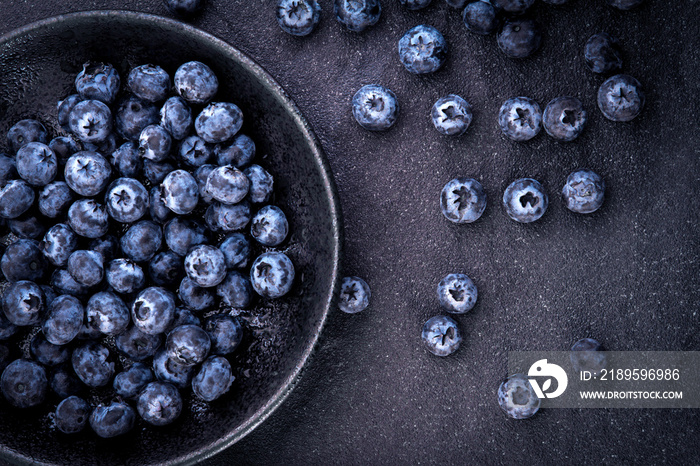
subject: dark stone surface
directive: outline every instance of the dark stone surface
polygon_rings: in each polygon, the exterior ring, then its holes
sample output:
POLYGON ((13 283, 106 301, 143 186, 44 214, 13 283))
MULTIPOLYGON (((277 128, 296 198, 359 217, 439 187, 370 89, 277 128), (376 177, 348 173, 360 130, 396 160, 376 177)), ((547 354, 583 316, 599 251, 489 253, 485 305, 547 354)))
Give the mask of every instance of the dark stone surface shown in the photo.
MULTIPOLYGON (((457 11, 438 0, 425 10, 409 12, 391 0, 384 0, 380 23, 361 34, 345 32, 332 16, 332 1, 322 0, 322 24, 306 39, 287 36, 276 26, 273 1, 230 2, 212 0, 193 24, 228 41, 255 59, 283 86, 300 107, 321 140, 335 174, 345 218, 345 273, 365 278, 374 293, 370 308, 358 315, 331 314, 316 353, 294 392, 271 417, 244 439, 210 461, 214 464, 420 464, 603 463, 696 464, 700 459, 695 441, 700 430, 700 413, 695 410, 543 410, 527 422, 506 420, 496 401, 496 390, 506 371, 508 350, 566 350, 580 337, 594 337, 610 350, 700 350, 700 221, 700 137, 698 131, 700 40, 700 2, 648 0, 635 10, 621 13, 600 1, 573 0, 558 8, 537 1, 533 13, 544 29, 543 47, 531 58, 516 62, 503 56, 493 38, 468 34, 457 11), (567 94, 580 98, 589 113, 589 126, 574 143, 557 143, 543 132, 527 144, 506 141, 495 123, 499 107, 506 98, 526 94, 545 106, 550 99, 567 94), (587 70, 581 50, 590 35, 603 30, 618 37, 624 53, 624 71, 639 79, 647 91, 647 107, 633 123, 615 123, 605 120, 595 104, 596 91, 603 79, 587 70), (426 319, 440 312, 434 288, 450 272, 466 272, 480 289, 476 309, 457 319, 466 338, 458 352, 445 360, 431 356, 420 344, 420 328, 426 319), (432 76, 410 76, 399 62, 395 44, 405 31, 421 22, 433 25, 443 33, 452 48, 446 66, 432 76), (359 87, 376 81, 395 91, 402 107, 397 125, 384 135, 365 132, 353 120, 348 102, 359 87), (483 184, 490 199, 484 216, 473 225, 452 225, 441 216, 438 201, 442 185, 455 176, 473 176, 483 184), (504 187, 522 175, 537 178, 550 193, 550 209, 540 221, 524 226, 508 219, 499 203, 504 187), (568 173, 582 167, 592 168, 605 177, 609 195, 600 211, 589 216, 574 215, 563 207, 559 193, 568 173), (428 115, 433 102, 446 93, 458 93, 474 106, 474 121, 465 135, 452 140, 435 132, 428 115)), ((78 0, 62 5, 35 0, 1 2, 0 34, 37 19, 69 11, 118 8, 167 14, 159 0, 78 0)))

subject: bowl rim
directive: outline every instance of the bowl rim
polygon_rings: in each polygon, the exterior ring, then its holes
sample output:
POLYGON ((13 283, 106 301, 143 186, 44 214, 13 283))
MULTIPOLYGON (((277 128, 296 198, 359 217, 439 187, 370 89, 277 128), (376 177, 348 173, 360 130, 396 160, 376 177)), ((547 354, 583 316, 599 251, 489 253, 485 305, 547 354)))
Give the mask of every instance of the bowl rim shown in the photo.
MULTIPOLYGON (((321 145, 310 124, 302 114, 300 109, 283 88, 265 69, 242 51, 220 38, 194 26, 175 19, 154 14, 128 10, 87 10, 58 15, 32 22, 0 35, 0 45, 19 39, 34 32, 67 22, 100 18, 106 20, 114 18, 146 24, 164 27, 172 31, 206 42, 226 55, 230 56, 248 70, 268 88, 293 117, 295 124, 308 142, 316 164, 320 169, 322 184, 326 193, 332 217, 333 260, 331 277, 332 287, 325 299, 323 314, 317 322, 296 366, 280 387, 268 401, 243 423, 217 440, 197 450, 160 464, 177 464, 188 465, 200 462, 226 449, 247 435, 271 415, 285 400, 297 384, 314 351, 340 286, 339 278, 343 243, 342 214, 337 190, 330 166, 321 145)), ((28 464, 37 464, 37 460, 11 449, 1 448, 0 452, 13 460, 28 464)))

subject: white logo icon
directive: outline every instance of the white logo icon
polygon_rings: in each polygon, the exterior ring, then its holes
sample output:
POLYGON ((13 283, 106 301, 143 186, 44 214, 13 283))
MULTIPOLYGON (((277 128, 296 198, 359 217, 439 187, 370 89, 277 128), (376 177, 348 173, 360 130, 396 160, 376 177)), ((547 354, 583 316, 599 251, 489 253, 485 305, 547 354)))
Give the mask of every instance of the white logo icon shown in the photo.
POLYGON ((535 362, 528 371, 529 381, 538 398, 555 398, 561 395, 566 389, 568 382, 568 378, 566 372, 558 365, 552 363, 548 363, 546 359, 542 359, 535 362), (540 388, 540 386, 537 380, 532 377, 548 377, 540 388), (557 381, 556 389, 551 392, 547 392, 551 387, 552 378, 557 381))

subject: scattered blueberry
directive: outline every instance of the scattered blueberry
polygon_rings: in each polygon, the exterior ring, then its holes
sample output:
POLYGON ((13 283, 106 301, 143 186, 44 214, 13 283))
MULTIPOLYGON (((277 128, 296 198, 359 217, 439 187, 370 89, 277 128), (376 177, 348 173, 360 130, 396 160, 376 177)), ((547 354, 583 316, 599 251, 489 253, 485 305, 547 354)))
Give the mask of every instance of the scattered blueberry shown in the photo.
POLYGON ((235 378, 232 374, 231 366, 228 360, 221 356, 212 356, 202 363, 198 372, 192 380, 192 389, 194 394, 202 400, 210 402, 218 398, 228 391, 235 378))
POLYGON ((535 21, 531 19, 512 19, 505 22, 497 35, 497 42, 500 49, 510 58, 524 58, 533 54, 541 46, 542 35, 539 27, 535 21))
POLYGON ((620 74, 607 79, 600 87, 598 91, 597 98, 598 107, 607 119, 614 121, 630 121, 639 115, 645 104, 645 95, 639 81, 628 75, 620 74))
POLYGON ((591 213, 599 209, 604 201, 605 183, 601 176, 590 170, 578 170, 569 175, 563 189, 562 193, 565 204, 568 209, 574 212, 586 214, 591 213))
POLYGON ((371 26, 375 25, 379 20, 381 13, 381 7, 380 0, 334 0, 334 13, 337 21, 344 25, 348 30, 355 32, 360 32, 371 26))
POLYGON ((46 270, 46 262, 38 242, 30 239, 20 239, 8 245, 0 261, 0 267, 6 279, 11 282, 16 282, 22 280, 39 280, 44 274, 46 270))
POLYGON ((75 86, 78 93, 84 100, 94 99, 102 102, 108 105, 113 103, 119 90, 121 82, 120 76, 116 70, 111 64, 99 63, 87 63, 83 65, 83 69, 77 76, 75 80, 75 86))
POLYGON ((88 326, 98 330, 105 335, 117 335, 121 333, 126 329, 130 322, 130 315, 129 310, 123 300, 113 293, 108 291, 103 291, 95 294, 90 298, 85 308, 86 322, 88 326))
POLYGON ((98 144, 106 140, 109 136, 112 129, 112 115, 108 106, 97 100, 84 100, 74 106, 69 116, 69 124, 71 132, 82 142, 98 144))
POLYGON ((133 364, 130 368, 116 375, 113 382, 113 387, 117 395, 126 398, 134 398, 142 391, 145 386, 154 380, 154 376, 150 368, 145 364, 137 362, 133 364))
POLYGON ((8 144, 13 153, 17 153, 23 146, 32 142, 37 142, 46 144, 48 142, 47 135, 47 131, 43 124, 36 120, 32 119, 25 119, 19 121, 11 127, 7 134, 7 138, 8 144))
POLYGON ((383 131, 389 129, 396 121, 399 110, 399 105, 395 94, 390 90, 383 86, 375 84, 362 86, 355 94, 352 101, 354 118, 363 128, 373 131, 383 131))
POLYGON ((540 402, 526 375, 522 374, 513 374, 501 383, 498 390, 498 401, 500 406, 507 416, 514 419, 525 419, 534 415, 539 410, 540 402))
POLYGON ((447 316, 435 316, 430 319, 424 324, 421 337, 423 342, 428 350, 433 354, 439 356, 447 356, 455 352, 459 347, 462 341, 462 337, 455 321, 451 318, 447 316))
POLYGON ((110 438, 125 434, 133 428, 136 416, 133 409, 126 403, 117 401, 113 401, 109 405, 99 404, 92 412, 89 419, 90 425, 94 432, 99 436, 103 438, 110 438))
POLYGON ((584 338, 576 342, 571 349, 570 358, 573 368, 576 373, 580 373, 583 371, 588 371, 594 376, 599 376, 607 365, 607 355, 603 350, 602 346, 597 340, 590 338, 584 338))
POLYGON ((47 341, 55 345, 65 345, 74 339, 78 334, 83 324, 84 308, 78 299, 69 295, 62 295, 55 298, 48 307, 47 316, 43 323, 42 328, 43 333, 47 341))
POLYGON ((505 135, 509 138, 515 141, 521 142, 529 140, 536 136, 541 129, 542 119, 542 112, 540 107, 535 100, 526 97, 517 97, 506 100, 500 109, 498 119, 499 126, 505 135))
POLYGON ((120 246, 119 241, 114 235, 106 235, 105 236, 91 240, 88 244, 88 248, 87 249, 101 254, 105 261, 111 261, 117 254, 120 246))
POLYGON ((152 259, 161 246, 163 234, 160 226, 153 222, 148 220, 142 220, 132 225, 121 238, 121 248, 126 257, 136 262, 148 261, 152 259))
POLYGON ((223 253, 227 269, 237 269, 244 268, 248 263, 250 255, 250 244, 247 238, 241 233, 233 233, 226 237, 219 247, 223 253))
POLYGON ((264 253, 256 258, 251 267, 251 283, 255 292, 266 298, 278 298, 288 293, 293 285, 295 274, 295 270, 292 261, 284 253, 272 251, 264 253))
POLYGON ((433 106, 431 112, 431 116, 433 124, 440 133, 450 136, 458 136, 464 133, 468 128, 472 120, 472 110, 471 105, 458 95, 450 94, 445 97, 438 99, 433 106))
POLYGON ((463 314, 471 310, 476 303, 477 297, 477 289, 474 283, 467 275, 459 273, 454 273, 446 276, 439 283, 437 289, 438 300, 441 306, 450 313, 459 314, 463 314))
POLYGON ((184 277, 180 284, 178 291, 178 296, 185 306, 195 311, 200 311, 211 308, 215 303, 215 298, 213 293, 209 288, 201 287, 193 280, 188 277, 184 277))
POLYGON ((82 382, 91 387, 101 387, 107 385, 114 374, 115 368, 115 363, 110 361, 110 351, 104 346, 94 341, 88 341, 75 348, 72 355, 72 365, 75 372, 82 382))
POLYGON ((204 328, 209 335, 211 343, 210 353, 214 355, 224 355, 232 353, 241 343, 243 336, 243 330, 238 318, 225 314, 217 314, 210 317, 205 321, 204 328))
POLYGON ((131 326, 124 332, 118 335, 115 340, 115 345, 118 351, 122 354, 134 361, 142 361, 155 355, 162 342, 162 337, 160 333, 156 334, 150 334, 142 332, 137 326, 131 326))
POLYGON ((81 284, 90 287, 98 284, 102 281, 104 274, 104 259, 101 253, 89 250, 77 250, 70 255, 67 264, 67 270, 76 281, 81 284))
POLYGON ((46 373, 43 367, 35 362, 22 359, 18 359, 9 364, 4 370, 0 379, 0 388, 7 401, 14 406, 20 408, 27 408, 39 405, 45 400, 48 390, 48 381, 46 373))
POLYGON ((534 0, 490 0, 490 1, 496 9, 501 10, 507 13, 512 14, 522 14, 529 8, 534 4, 534 0))
POLYGON ((175 307, 175 299, 171 292, 161 287, 149 287, 140 292, 133 303, 131 309, 131 316, 135 326, 139 328, 142 332, 152 335, 158 334, 163 332, 168 328, 174 317, 175 307))
POLYGON ((54 418, 57 429, 66 434, 74 434, 82 431, 87 424, 91 413, 91 408, 88 402, 76 396, 70 396, 59 403, 56 409, 54 418))
POLYGON ((38 207, 42 215, 51 218, 58 218, 64 214, 74 200, 73 193, 65 181, 55 181, 46 185, 39 194, 38 207))
POLYGON ((159 382, 150 382, 138 396, 137 405, 137 410, 142 419, 150 424, 157 426, 161 426, 169 424, 179 417, 182 410, 182 400, 179 392, 177 388, 169 383, 159 382))
POLYGON ((526 223, 534 222, 543 216, 548 206, 548 197, 540 183, 534 179, 526 178, 522 178, 513 182, 508 186, 503 195, 503 204, 509 217, 517 222, 526 223))
POLYGON ((164 100, 167 96, 170 89, 170 77, 166 71, 159 66, 150 64, 145 64, 134 68, 130 71, 127 80, 128 87, 134 95, 143 100, 154 103, 164 100))
POLYGON ((134 96, 131 95, 124 98, 118 105, 114 119, 114 126, 117 133, 125 139, 132 142, 137 142, 141 133, 145 127, 159 123, 159 112, 157 107, 134 96))
POLYGON ((487 0, 480 0, 467 4, 463 12, 463 21, 468 30, 474 33, 482 35, 487 35, 493 33, 499 27, 499 20, 497 16, 496 10, 492 4, 487 0))
POLYGON ((404 66, 409 72, 419 74, 432 73, 438 70, 444 63, 447 57, 447 44, 443 36, 438 30, 431 26, 427 25, 420 25, 411 29, 399 40, 398 47, 399 57, 404 66))
POLYGON ((162 183, 162 191, 163 201, 166 206, 176 214, 182 215, 191 213, 197 205, 199 198, 199 191, 197 183, 194 177, 187 170, 174 170, 167 175, 162 183))
POLYGON ((568 142, 574 140, 580 135, 584 128, 587 120, 587 114, 580 100, 574 97, 568 96, 556 98, 549 102, 544 111, 542 120, 545 131, 556 140, 564 142, 568 142))
POLYGON ((244 134, 237 134, 228 145, 225 143, 216 145, 214 150, 216 155, 218 165, 231 165, 240 169, 250 164, 256 153, 256 146, 253 140, 248 136, 244 134))
POLYGON ((178 94, 186 101, 193 104, 205 104, 211 100, 218 90, 218 79, 211 69, 206 65, 197 61, 191 61, 180 66, 177 70, 174 76, 174 87, 178 94))
POLYGON ((619 71, 622 67, 622 60, 620 47, 618 41, 610 35, 606 33, 599 33, 591 36, 586 43, 584 49, 584 55, 585 61, 588 66, 594 73, 605 74, 619 71))
POLYGON ((176 217, 166 223, 163 229, 164 238, 167 245, 170 250, 181 256, 185 256, 192 247, 203 243, 208 242, 209 236, 207 231, 203 225, 189 218, 183 217, 176 217))
POLYGON ((173 14, 183 17, 188 17, 200 12, 204 4, 204 0, 162 0, 167 9, 173 14))
POLYGON ((457 223, 470 223, 475 221, 480 218, 486 207, 486 195, 485 191, 480 183, 474 179, 461 177, 453 179, 446 184, 441 191, 440 202, 441 211, 446 218, 452 222, 457 223))
POLYGON ((309 35, 320 21, 321 8, 316 0, 278 0, 276 13, 278 24, 283 31, 294 36, 304 36, 309 35))
POLYGON ((19 176, 33 186, 37 186, 42 187, 53 181, 58 171, 57 158, 53 151, 45 144, 38 142, 32 142, 25 145, 18 150, 16 156, 16 169, 19 176))
POLYGON ((371 298, 371 291, 369 286, 362 278, 352 276, 350 277, 344 277, 342 281, 341 286, 338 305, 341 311, 351 314, 358 313, 364 310, 369 306, 369 302, 371 298))

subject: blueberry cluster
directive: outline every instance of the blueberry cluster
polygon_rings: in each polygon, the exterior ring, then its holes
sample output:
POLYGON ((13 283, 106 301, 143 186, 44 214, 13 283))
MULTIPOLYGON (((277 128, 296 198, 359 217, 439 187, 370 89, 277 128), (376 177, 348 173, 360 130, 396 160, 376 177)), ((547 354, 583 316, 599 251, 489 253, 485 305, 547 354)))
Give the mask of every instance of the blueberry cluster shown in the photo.
POLYGON ((256 149, 253 140, 240 132, 244 115, 234 103, 214 101, 220 83, 208 65, 194 61, 181 65, 172 76, 160 66, 148 64, 132 68, 123 80, 113 65, 100 63, 86 64, 75 80, 76 92, 57 104, 59 134, 51 140, 44 124, 31 118, 17 122, 6 135, 10 155, 0 154, 0 226, 6 239, 0 262, 0 269, 8 284, 3 293, 0 317, 0 347, 0 391, 11 405, 23 408, 39 405, 54 395, 60 402, 55 412, 56 427, 63 433, 76 433, 89 424, 100 437, 113 437, 133 429, 137 416, 155 427, 173 422, 183 410, 183 393, 189 390, 199 399, 209 403, 227 392, 235 378, 228 357, 243 339, 243 327, 235 311, 252 307, 256 294, 265 299, 278 298, 289 292, 296 276, 290 257, 274 249, 284 243, 290 231, 284 211, 270 202, 274 179, 264 168, 253 163, 256 149), (28 352, 22 353, 23 341, 29 341, 28 352))

